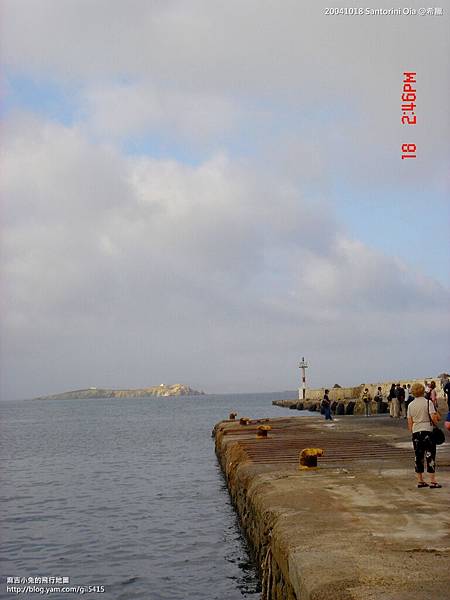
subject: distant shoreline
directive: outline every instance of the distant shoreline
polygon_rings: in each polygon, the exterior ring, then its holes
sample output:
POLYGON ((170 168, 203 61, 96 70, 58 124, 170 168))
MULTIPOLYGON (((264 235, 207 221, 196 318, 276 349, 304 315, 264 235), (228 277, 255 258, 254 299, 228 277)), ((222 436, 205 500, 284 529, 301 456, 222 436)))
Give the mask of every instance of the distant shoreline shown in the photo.
POLYGON ((55 394, 36 397, 32 400, 58 400, 81 399, 123 398, 150 397, 196 396, 205 395, 203 391, 194 390, 190 386, 182 384, 174 384, 170 385, 160 384, 162 385, 133 389, 120 389, 98 388, 94 387, 76 390, 55 394))

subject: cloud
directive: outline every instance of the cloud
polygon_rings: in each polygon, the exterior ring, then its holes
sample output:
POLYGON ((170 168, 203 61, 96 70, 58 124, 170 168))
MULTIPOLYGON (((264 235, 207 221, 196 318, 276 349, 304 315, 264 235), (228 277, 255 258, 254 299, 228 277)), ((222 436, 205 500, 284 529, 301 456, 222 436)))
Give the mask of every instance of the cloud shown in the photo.
MULTIPOLYGON (((25 113, 8 112, 2 132, 3 260, 5 291, 3 316, 4 394, 28 395, 87 385, 140 385, 177 379, 212 390, 244 390, 295 387, 297 380, 296 355, 309 354, 312 378, 323 384, 325 375, 341 383, 386 377, 444 370, 448 291, 428 275, 442 259, 442 207, 447 190, 450 122, 446 103, 450 75, 448 17, 326 17, 323 3, 308 4, 291 0, 282 3, 190 1, 39 0, 2 0, 1 39, 2 62, 12 98, 17 75, 38 84, 41 118, 25 113), (401 81, 404 69, 418 72, 418 125, 408 130, 399 124, 401 81), (400 161, 401 143, 417 142, 418 161, 400 161), (413 250, 424 258, 427 276, 406 260, 413 250), (71 95, 70 126, 63 126, 64 106, 54 107, 71 95), (45 102, 45 86, 52 82, 52 102, 45 102), (378 250, 367 244, 367 239, 378 242, 378 250)), ((25 106, 33 107, 34 91, 25 106)))
POLYGON ((145 84, 115 84, 85 90, 82 102, 86 116, 86 123, 93 133, 101 138, 126 139, 133 135, 141 139, 148 134, 159 133, 170 139, 185 139, 199 142, 213 138, 217 142, 219 138, 238 125, 238 110, 231 101, 222 96, 185 91, 161 89, 145 84))
POLYGON ((338 299, 341 314, 356 311, 382 313, 393 313, 434 309, 445 311, 445 307, 448 295, 440 284, 414 271, 398 259, 381 255, 358 241, 341 237, 337 241, 332 255, 325 258, 312 257, 303 274, 303 280, 306 289, 316 301, 320 301, 331 309, 338 299))
POLYGON ((38 6, 23 0, 3 0, 3 61, 15 69, 52 74, 61 79, 107 81, 118 77, 135 79, 158 85, 169 82, 176 83, 179 89, 226 91, 245 95, 255 92, 273 100, 286 95, 291 101, 304 103, 305 98, 328 105, 343 98, 349 103, 363 93, 371 108, 389 103, 391 92, 398 100, 398 78, 405 69, 414 69, 429 80, 430 86, 423 87, 421 94, 430 95, 437 85, 444 89, 448 76, 441 68, 443 60, 448 65, 448 17, 420 18, 327 17, 324 13, 326 3, 318 2, 313 5, 287 0, 281 5, 250 0, 244 3, 234 0, 225 3, 206 0, 193 0, 188 3, 178 0, 160 1, 132 0, 126 5, 108 0, 66 0, 63 5, 57 0, 41 0, 38 6), (406 46, 400 39, 402 33, 430 42, 406 46))
MULTIPOLYGON (((291 0, 279 4, 231 0, 225 3, 206 0, 157 2, 134 0, 123 7, 121 2, 74 0, 42 0, 39 5, 20 0, 3 0, 2 56, 8 69, 36 78, 47 78, 67 85, 79 99, 85 125, 101 139, 151 135, 161 137, 166 145, 187 143, 206 148, 203 160, 214 150, 233 149, 251 155, 263 155, 276 162, 286 143, 292 145, 292 138, 320 140, 324 165, 342 182, 350 182, 354 190, 380 186, 380 178, 386 190, 396 187, 397 201, 407 205, 411 192, 418 189, 448 190, 447 165, 450 152, 450 121, 445 100, 450 85, 448 17, 342 17, 325 15, 325 1, 308 5, 291 0), (400 123, 402 74, 406 69, 418 72, 418 124, 412 131, 400 123), (400 163, 401 144, 416 142, 421 158, 412 164, 400 163), (403 44, 404 36, 421 41, 416 44, 403 44)), ((292 162, 292 151, 286 162, 292 162)))
MULTIPOLYGON (((365 373, 375 372, 360 356, 361 337, 371 336, 372 343, 396 348, 395 331, 405 340, 439 335, 445 321, 447 293, 439 284, 418 274, 394 258, 387 257, 350 238, 328 205, 310 201, 304 191, 289 180, 255 171, 250 164, 219 154, 194 167, 167 160, 124 156, 108 144, 93 144, 78 126, 66 127, 17 113, 4 130, 2 194, 6 201, 3 259, 6 287, 3 314, 4 393, 26 395, 85 385, 147 385, 162 380, 184 380, 213 390, 294 387, 296 372, 291 359, 305 347, 338 377, 336 348, 365 373), (330 347, 322 342, 332 336, 330 347)), ((429 350, 430 362, 440 360, 442 345, 438 339, 429 350)), ((402 367, 406 353, 392 362, 398 368, 402 367)), ((354 366, 342 370, 349 380, 354 366)), ((418 357, 408 368, 419 368, 418 357)))

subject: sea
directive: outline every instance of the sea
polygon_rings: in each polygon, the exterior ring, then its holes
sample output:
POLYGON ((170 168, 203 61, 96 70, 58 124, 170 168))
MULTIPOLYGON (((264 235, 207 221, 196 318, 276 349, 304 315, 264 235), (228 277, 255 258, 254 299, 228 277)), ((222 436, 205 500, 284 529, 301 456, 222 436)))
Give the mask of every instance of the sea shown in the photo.
POLYGON ((273 400, 295 397, 295 393, 211 395, 184 397, 111 399, 35 400, 0 403, 1 427, 0 598, 31 598, 45 595, 54 600, 83 596, 90 598, 164 600, 239 600, 243 598, 259 599, 260 593, 257 571, 239 526, 214 450, 213 426, 232 412, 253 418, 286 416, 288 410, 271 405, 273 400))

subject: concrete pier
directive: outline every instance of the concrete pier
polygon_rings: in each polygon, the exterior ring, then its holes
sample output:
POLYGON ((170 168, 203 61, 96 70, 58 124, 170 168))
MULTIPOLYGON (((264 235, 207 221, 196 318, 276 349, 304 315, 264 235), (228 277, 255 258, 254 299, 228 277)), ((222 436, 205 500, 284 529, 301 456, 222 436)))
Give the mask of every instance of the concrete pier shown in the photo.
POLYGON ((290 417, 241 423, 237 421, 222 421, 214 429, 216 451, 234 504, 259 566, 264 600, 450 600, 450 442, 437 448, 437 478, 443 489, 416 488, 412 444, 404 419, 396 420, 382 415, 372 417, 339 417, 330 423, 319 417, 290 417), (299 453, 306 448, 318 448, 324 450, 316 469, 299 469, 299 453), (260 425, 270 426, 266 437, 257 437, 260 425))

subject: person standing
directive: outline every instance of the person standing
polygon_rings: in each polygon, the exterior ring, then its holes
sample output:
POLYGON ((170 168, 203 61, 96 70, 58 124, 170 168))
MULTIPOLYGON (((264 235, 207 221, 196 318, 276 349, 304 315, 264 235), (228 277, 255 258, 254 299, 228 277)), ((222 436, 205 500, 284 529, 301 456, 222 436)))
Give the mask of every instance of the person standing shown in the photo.
POLYGON ((431 381, 430 386, 430 398, 437 412, 438 408, 438 403, 436 385, 435 381, 431 381))
POLYGON ((387 398, 389 405, 389 410, 391 419, 392 418, 394 417, 394 408, 395 388, 395 384, 393 383, 392 382, 391 387, 387 398))
POLYGON ((370 408, 371 400, 371 399, 368 388, 365 388, 365 389, 362 395, 362 399, 364 403, 365 407, 365 415, 366 417, 370 416, 371 412, 370 408))
POLYGON ((444 388, 443 388, 445 396, 446 396, 448 408, 448 409, 450 413, 450 378, 449 381, 448 379, 444 385, 444 388))
POLYGON ((383 413, 383 397, 382 390, 381 386, 378 386, 376 396, 375 394, 374 400, 376 401, 377 405, 377 414, 379 414, 383 413))
POLYGON ((393 396, 391 404, 392 404, 392 415, 395 419, 400 417, 400 404, 398 396, 398 392, 399 384, 395 385, 393 391, 393 396))
POLYGON ((417 478, 417 488, 429 487, 434 489, 443 487, 436 481, 435 470, 436 445, 432 439, 431 434, 433 427, 440 419, 440 415, 436 410, 433 403, 424 397, 425 389, 421 383, 414 383, 411 387, 411 392, 415 399, 409 404, 407 416, 408 420, 408 428, 412 435, 412 439, 415 455, 415 470, 417 478), (430 484, 424 480, 425 460, 427 467, 427 472, 430 477, 430 484))
MULTIPOLYGON (((402 387, 399 382, 396 387, 396 396, 398 400, 398 410, 399 412, 398 417, 401 417, 403 413, 405 398, 405 391, 403 387, 402 387)), ((406 417, 406 411, 405 413, 405 419, 406 417)))
POLYGON ((325 420, 333 420, 331 414, 331 406, 328 394, 329 394, 329 390, 327 389, 326 388, 324 395, 321 406, 324 414, 325 416, 325 420))
POLYGON ((410 403, 411 402, 415 399, 414 398, 411 394, 411 386, 409 383, 406 385, 405 392, 405 417, 407 414, 407 409, 410 403))
POLYGON ((406 408, 407 410, 406 403, 407 402, 409 395, 409 389, 407 385, 405 384, 401 387, 403 387, 404 393, 404 400, 405 416, 406 418, 406 408))

